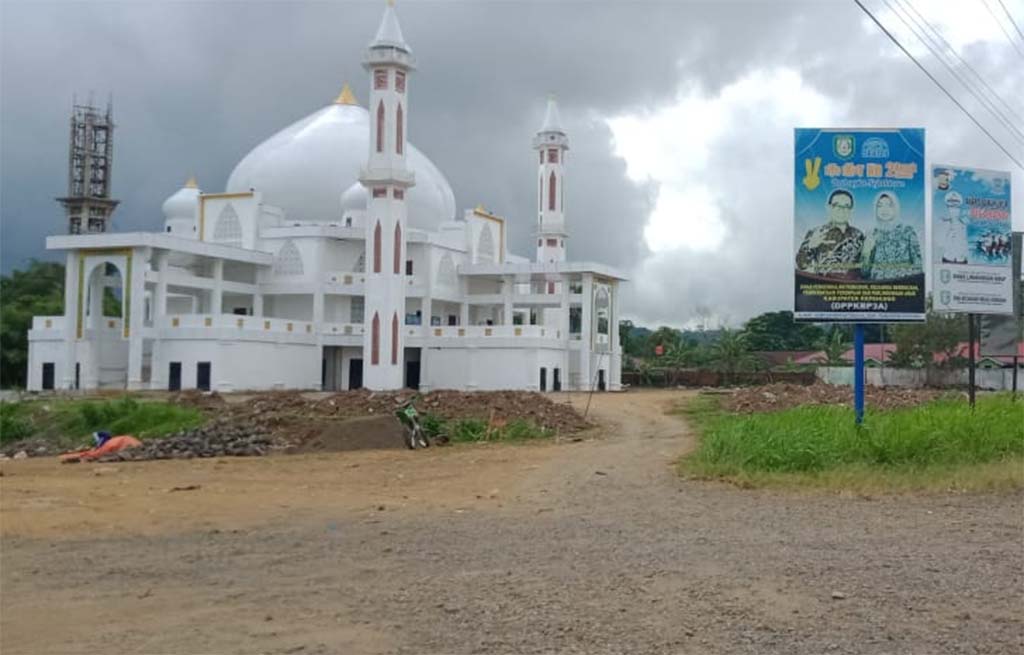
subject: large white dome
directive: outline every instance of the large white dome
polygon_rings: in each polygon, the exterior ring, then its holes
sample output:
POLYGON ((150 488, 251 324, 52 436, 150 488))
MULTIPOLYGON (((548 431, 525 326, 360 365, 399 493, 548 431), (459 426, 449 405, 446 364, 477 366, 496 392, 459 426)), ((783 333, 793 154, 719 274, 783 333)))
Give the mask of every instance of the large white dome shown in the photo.
MULTIPOLYGON (((342 215, 341 195, 356 182, 368 156, 369 140, 369 113, 359 105, 335 103, 294 123, 255 147, 234 167, 227 184, 226 192, 243 192, 253 189, 263 193, 263 202, 283 208, 288 222, 340 222, 342 215)), ((406 193, 409 226, 434 231, 440 223, 455 219, 456 206, 452 190, 441 171, 424 155, 409 142, 407 154, 407 164, 415 174, 415 186, 406 193)))

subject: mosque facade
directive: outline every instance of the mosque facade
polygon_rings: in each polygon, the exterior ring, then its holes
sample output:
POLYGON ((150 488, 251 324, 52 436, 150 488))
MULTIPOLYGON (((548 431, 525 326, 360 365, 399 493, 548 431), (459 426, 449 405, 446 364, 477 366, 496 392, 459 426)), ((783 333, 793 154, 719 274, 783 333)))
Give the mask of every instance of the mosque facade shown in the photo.
POLYGON ((193 179, 163 202, 163 231, 48 236, 47 249, 64 251, 66 267, 64 316, 35 316, 29 335, 29 390, 101 388, 247 390, 276 389, 432 389, 615 390, 620 388, 621 350, 617 331, 622 275, 609 266, 566 259, 569 236, 564 189, 569 140, 552 99, 531 147, 537 166, 537 215, 515 224, 479 206, 458 213, 453 191, 441 171, 406 139, 415 62, 390 5, 362 61, 369 78, 368 109, 359 105, 347 84, 334 103, 290 125, 254 148, 235 167, 223 192, 205 193, 193 179), (533 230, 537 251, 532 259, 508 252, 509 228, 533 230))

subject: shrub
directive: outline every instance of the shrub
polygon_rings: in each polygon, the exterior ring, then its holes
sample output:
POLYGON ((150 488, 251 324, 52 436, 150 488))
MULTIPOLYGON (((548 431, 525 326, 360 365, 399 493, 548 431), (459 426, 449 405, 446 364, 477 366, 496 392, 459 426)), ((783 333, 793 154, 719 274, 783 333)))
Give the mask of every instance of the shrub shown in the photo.
POLYGON ((33 431, 33 426, 26 414, 24 405, 20 403, 0 402, 0 443, 6 444, 29 437, 33 431))

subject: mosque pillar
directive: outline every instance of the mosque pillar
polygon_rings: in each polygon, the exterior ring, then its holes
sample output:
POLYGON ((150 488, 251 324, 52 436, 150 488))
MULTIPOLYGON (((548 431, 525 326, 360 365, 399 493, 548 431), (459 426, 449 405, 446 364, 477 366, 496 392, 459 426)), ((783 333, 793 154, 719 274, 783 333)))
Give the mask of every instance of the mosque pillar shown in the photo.
POLYGON ((129 255, 126 270, 125 287, 129 292, 122 302, 127 310, 125 318, 124 332, 129 342, 129 350, 127 380, 127 386, 130 391, 144 388, 142 377, 143 359, 143 333, 145 317, 145 272, 148 262, 149 248, 133 248, 129 255))
POLYGON ((256 292, 253 296, 253 316, 259 317, 263 316, 264 312, 264 297, 262 293, 256 292))
POLYGON ((502 320, 504 325, 513 325, 513 297, 514 285, 512 276, 503 276, 502 281, 503 294, 504 298, 503 307, 503 315, 502 320))
POLYGON ((592 333, 593 275, 589 273, 583 273, 581 312, 580 370, 580 381, 582 390, 590 390, 593 383, 591 369, 591 350, 593 337, 592 333))
MULTIPOLYGON (((64 300, 64 363, 62 370, 61 389, 75 389, 75 373, 77 358, 78 323, 80 308, 80 292, 82 259, 79 251, 69 251, 66 255, 65 271, 64 300)), ((29 371, 30 378, 36 371, 29 371)), ((34 367, 36 362, 30 362, 34 367)))
POLYGON ((223 282, 224 260, 217 257, 213 262, 213 288, 211 292, 211 298, 210 313, 216 316, 222 313, 223 293, 223 282))
POLYGON ((159 251, 156 253, 157 277, 156 292, 154 298, 154 305, 152 311, 154 325, 159 326, 161 318, 165 316, 167 312, 167 296, 168 292, 167 275, 169 267, 169 251, 159 251))

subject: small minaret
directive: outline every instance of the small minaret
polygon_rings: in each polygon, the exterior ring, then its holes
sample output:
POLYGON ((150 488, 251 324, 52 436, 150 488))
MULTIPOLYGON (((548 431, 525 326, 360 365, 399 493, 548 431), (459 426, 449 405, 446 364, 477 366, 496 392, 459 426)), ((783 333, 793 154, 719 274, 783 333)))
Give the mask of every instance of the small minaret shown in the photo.
POLYGON ((376 36, 369 46, 362 65, 370 74, 369 116, 370 134, 367 166, 361 171, 360 182, 366 187, 368 196, 365 222, 366 278, 364 289, 364 383, 367 388, 378 390, 403 388, 404 384, 404 340, 406 280, 405 276, 407 217, 405 195, 415 180, 406 163, 407 146, 408 80, 414 67, 409 46, 405 42, 392 4, 389 0, 376 36))
POLYGON ((539 174, 538 179, 538 199, 537 262, 562 262, 566 260, 565 242, 568 236, 566 229, 564 206, 564 166, 566 153, 569 147, 568 139, 562 127, 554 97, 549 97, 545 119, 533 142, 533 147, 538 153, 539 174))
POLYGON ((102 113, 91 101, 83 106, 73 102, 70 130, 68 172, 68 188, 66 196, 57 199, 66 210, 68 234, 107 232, 112 214, 119 201, 112 199, 110 194, 113 142, 112 102, 108 101, 106 112, 102 113))

